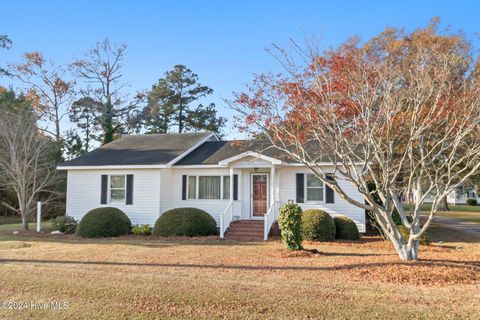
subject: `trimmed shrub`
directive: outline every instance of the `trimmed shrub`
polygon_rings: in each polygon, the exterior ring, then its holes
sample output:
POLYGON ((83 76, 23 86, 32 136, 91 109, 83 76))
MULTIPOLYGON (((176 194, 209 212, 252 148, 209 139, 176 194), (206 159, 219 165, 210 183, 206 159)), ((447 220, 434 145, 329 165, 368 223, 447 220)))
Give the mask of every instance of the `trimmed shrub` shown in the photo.
POLYGON ((358 240, 359 238, 359 232, 357 226, 353 220, 347 217, 343 216, 336 216, 338 217, 334 217, 334 221, 336 229, 336 231, 335 235, 337 239, 354 240, 358 240))
POLYGON ((467 205, 472 206, 476 206, 477 204, 477 200, 474 198, 470 198, 466 200, 467 205))
POLYGON ((157 236, 162 236, 166 237, 171 236, 204 236, 216 234, 216 223, 212 216, 203 210, 196 208, 179 208, 175 209, 172 209, 165 212, 157 219, 152 233, 157 236))
POLYGON ((54 229, 64 233, 67 234, 74 234, 78 225, 77 221, 72 217, 66 215, 62 215, 52 219, 51 223, 54 229))
POLYGON ((302 237, 304 240, 317 241, 333 241, 335 238, 336 229, 334 220, 329 214, 321 210, 317 209, 309 209, 302 212, 302 237))
POLYGON ((286 246, 288 250, 302 250, 302 237, 301 222, 302 210, 298 204, 294 203, 289 203, 284 205, 280 209, 278 219, 278 223, 282 239, 286 246))
POLYGON ((77 229, 77 235, 88 238, 99 237, 111 237, 128 234, 131 229, 131 224, 130 220, 126 214, 118 208, 110 207, 100 207, 102 208, 97 208, 90 211, 81 219, 77 229))
MULTIPOLYGON (((402 238, 406 241, 408 241, 410 234, 410 230, 406 227, 402 225, 397 226, 397 227, 402 236, 402 238)), ((430 244, 430 240, 428 236, 427 232, 424 232, 420 238, 420 244, 422 245, 426 245, 430 244)))
POLYGON ((148 224, 140 225, 137 224, 132 227, 132 233, 136 235, 150 235, 151 233, 151 229, 149 225, 148 224))

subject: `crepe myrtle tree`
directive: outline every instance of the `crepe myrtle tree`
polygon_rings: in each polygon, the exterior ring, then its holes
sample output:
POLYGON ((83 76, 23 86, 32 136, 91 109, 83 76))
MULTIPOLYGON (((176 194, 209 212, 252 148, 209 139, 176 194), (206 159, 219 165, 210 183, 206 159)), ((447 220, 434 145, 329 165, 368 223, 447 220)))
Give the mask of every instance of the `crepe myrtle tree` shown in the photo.
POLYGON ((416 260, 418 255, 420 237, 427 230, 443 198, 480 169, 480 87, 472 72, 475 68, 470 44, 462 35, 439 31, 437 21, 433 21, 428 27, 409 33, 400 30, 388 29, 364 44, 354 38, 335 49, 320 53, 310 41, 303 47, 293 43, 295 51, 273 46, 272 52, 286 70, 284 75, 259 74, 245 92, 237 94, 231 106, 241 114, 235 121, 238 128, 252 135, 262 135, 269 140, 269 147, 279 149, 305 165, 321 180, 349 203, 372 212, 380 226, 391 241, 400 258, 404 260, 416 260), (398 210, 402 223, 409 231, 408 240, 402 237, 392 218, 393 209, 398 210), (358 201, 338 182, 343 179, 351 182, 366 200, 358 201), (432 197, 432 207, 422 224, 420 220, 421 206, 428 194, 432 197), (402 196, 415 193, 413 208, 407 213, 401 202, 402 196), (327 161, 333 163, 333 177, 329 177, 319 163, 327 161), (369 192, 368 183, 374 183, 374 190, 369 192))

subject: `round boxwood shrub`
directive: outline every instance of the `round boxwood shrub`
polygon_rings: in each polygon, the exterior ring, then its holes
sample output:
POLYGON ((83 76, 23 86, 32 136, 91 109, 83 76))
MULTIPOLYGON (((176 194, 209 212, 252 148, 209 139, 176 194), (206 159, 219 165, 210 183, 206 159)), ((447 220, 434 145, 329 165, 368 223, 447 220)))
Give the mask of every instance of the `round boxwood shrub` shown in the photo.
POLYGON ((81 219, 77 229, 77 235, 88 238, 99 237, 111 237, 128 234, 131 229, 131 221, 124 212, 117 208, 109 207, 100 207, 102 208, 97 208, 90 211, 81 219))
POLYGON ((466 201, 467 205, 472 206, 476 206, 477 204, 477 200, 474 198, 468 198, 466 201))
POLYGON ((336 229, 334 220, 329 214, 321 210, 315 209, 311 209, 303 211, 302 216, 302 237, 304 240, 317 241, 333 241, 335 238, 336 229))
POLYGON ((281 234, 282 239, 286 246, 288 250, 302 250, 301 220, 302 210, 298 204, 294 203, 289 203, 282 206, 279 211, 278 222, 279 227, 281 234))
POLYGON ((159 236, 204 236, 211 235, 216 233, 216 223, 212 216, 203 210, 196 208, 179 208, 175 209, 172 209, 165 212, 157 219, 153 230, 153 234, 159 236))
POLYGON ((347 217, 343 216, 336 216, 338 217, 334 217, 334 221, 336 229, 336 235, 335 235, 337 239, 354 240, 358 240, 359 238, 359 232, 357 226, 353 220, 347 217))

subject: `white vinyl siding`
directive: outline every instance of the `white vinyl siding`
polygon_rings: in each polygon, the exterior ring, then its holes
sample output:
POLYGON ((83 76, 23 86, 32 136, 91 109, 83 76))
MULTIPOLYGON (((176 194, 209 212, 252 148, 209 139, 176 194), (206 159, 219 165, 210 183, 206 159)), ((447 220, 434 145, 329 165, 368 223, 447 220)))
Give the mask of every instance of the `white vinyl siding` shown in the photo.
POLYGON ((148 224, 153 225, 158 217, 160 212, 160 169, 140 169, 136 170, 69 170, 67 180, 67 194, 66 213, 78 220, 79 220, 89 211, 95 208, 107 206, 117 207, 127 214, 133 224, 148 224), (124 200, 122 203, 116 203, 100 204, 101 196, 101 175, 107 175, 112 176, 121 175, 125 176, 130 173, 134 176, 133 185, 133 197, 135 200, 132 205, 126 205, 124 200))
MULTIPOLYGON (((160 199, 161 206, 160 211, 162 213, 170 209, 188 207, 198 208, 206 211, 213 216, 218 225, 220 221, 220 217, 228 203, 229 198, 221 199, 191 199, 187 196, 187 200, 182 200, 182 175, 185 175, 198 178, 201 176, 225 176, 229 175, 229 169, 216 168, 204 169, 190 168, 192 169, 180 169, 175 168, 171 169, 161 169, 161 181, 168 181, 168 183, 161 186, 160 199)), ((189 181, 190 178, 186 180, 189 181)))
MULTIPOLYGON (((342 198, 337 194, 335 194, 335 203, 315 203, 306 201, 305 203, 299 203, 303 210, 310 209, 319 209, 324 210, 333 216, 342 215, 349 217, 356 223, 360 232, 365 232, 365 210, 351 204, 342 198)), ((308 168, 303 167, 284 167, 277 170, 278 174, 277 178, 279 181, 279 191, 280 205, 289 201, 289 200, 295 202, 296 196, 296 173, 302 173, 309 174, 308 168)), ((345 180, 339 180, 339 183, 343 190, 352 198, 359 202, 363 202, 364 200, 362 196, 351 183, 345 180)), ((328 167, 324 169, 328 172, 328 167)))
MULTIPOLYGON (((105 174, 110 176, 134 174, 134 184, 133 191, 135 200, 133 205, 117 204, 110 203, 106 206, 114 206, 125 212, 134 224, 154 224, 159 215, 169 209, 185 207, 194 207, 204 210, 213 216, 218 226, 221 216, 229 202, 230 196, 229 168, 173 168, 169 169, 106 170, 69 170, 67 186, 67 213, 79 221, 89 210, 106 205, 100 205, 101 189, 101 175, 105 174), (198 199, 199 180, 200 176, 217 176, 220 181, 220 199, 198 199), (182 200, 182 175, 187 175, 187 200, 182 200)), ((257 171, 253 168, 234 169, 234 174, 238 174, 238 201, 234 201, 234 216, 243 219, 250 219, 251 196, 250 179, 252 173, 265 173, 270 174, 270 168, 259 167, 257 171)), ((352 205, 335 194, 335 203, 311 202, 300 204, 303 209, 312 209, 316 208, 324 210, 335 216, 344 215, 354 220, 359 228, 360 233, 365 231, 365 210, 352 205)), ((276 168, 276 175, 274 180, 276 197, 280 205, 296 199, 296 173, 309 173, 307 168, 297 166, 276 168)), ((344 180, 339 180, 340 185, 351 197, 360 202, 364 202, 361 195, 352 184, 344 180)))

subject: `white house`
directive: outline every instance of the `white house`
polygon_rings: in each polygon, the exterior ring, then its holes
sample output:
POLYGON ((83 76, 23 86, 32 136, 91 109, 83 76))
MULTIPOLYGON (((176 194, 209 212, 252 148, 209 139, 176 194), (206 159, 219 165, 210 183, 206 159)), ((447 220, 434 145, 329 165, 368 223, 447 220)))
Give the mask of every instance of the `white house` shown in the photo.
MULTIPOLYGON (((477 191, 475 187, 471 187, 459 186, 447 195, 447 203, 453 205, 462 205, 466 204, 468 199, 475 199, 480 204, 480 195, 477 191)), ((432 203, 434 198, 432 194, 428 194, 425 199, 424 203, 432 203)), ((415 192, 412 192, 411 199, 415 200, 415 192)))
MULTIPOLYGON (((279 206, 290 201, 298 202, 303 209, 318 208, 326 211, 333 215, 344 215, 354 220, 360 232, 365 232, 365 211, 345 201, 310 173, 306 167, 273 149, 261 152, 255 142, 220 141, 214 133, 197 133, 145 135, 126 136, 77 158, 62 164, 57 168, 68 172, 66 208, 67 214, 79 220, 90 210, 102 206, 114 206, 124 211, 134 224, 146 224, 153 225, 158 217, 168 209, 183 207, 194 207, 202 209, 211 214, 216 221, 222 238, 229 233, 232 221, 239 220, 252 221, 257 227, 261 224, 262 238, 267 239, 272 225, 277 218, 279 206)), ((343 189, 359 202, 364 200, 351 183, 338 177, 343 189)), ((326 162, 321 164, 327 173, 334 166, 326 162)))

